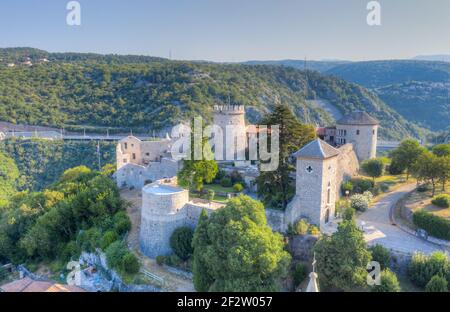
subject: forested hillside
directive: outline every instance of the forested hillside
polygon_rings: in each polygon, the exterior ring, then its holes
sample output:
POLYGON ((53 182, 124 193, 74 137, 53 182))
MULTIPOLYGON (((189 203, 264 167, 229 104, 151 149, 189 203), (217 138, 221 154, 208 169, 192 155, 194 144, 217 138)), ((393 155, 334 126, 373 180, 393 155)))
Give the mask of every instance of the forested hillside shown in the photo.
MULTIPOLYGON (((38 191, 57 181, 64 171, 75 166, 83 165, 93 169, 98 169, 97 142, 87 142, 55 141, 32 139, 34 140, 14 140, 10 140, 0 141, 0 159, 2 152, 14 160, 19 172, 4 169, 9 175, 13 175, 18 177, 16 185, 19 190, 27 190, 38 191)), ((101 166, 108 164, 115 164, 115 143, 109 142, 100 142, 101 162, 101 166)), ((0 168, 0 190, 7 187, 10 184, 2 183, 2 168, 0 168)))
POLYGON ((450 63, 446 62, 422 61, 404 61, 395 60, 391 61, 382 61, 360 62, 345 64, 334 67, 325 72, 372 89, 385 103, 397 111, 408 120, 435 131, 450 130, 450 63))
MULTIPOLYGON (((0 120, 27 124, 71 127, 83 125, 143 129, 161 129, 198 114, 210 119, 213 104, 220 103, 242 104, 247 106, 247 115, 250 122, 255 122, 276 103, 283 102, 290 106, 301 121, 323 125, 333 124, 333 119, 327 112, 305 101, 309 99, 321 98, 336 106, 344 113, 357 109, 367 111, 381 121, 381 137, 387 139, 400 139, 409 135, 420 136, 422 130, 407 121, 383 103, 376 95, 361 87, 338 78, 323 75, 310 71, 305 72, 293 68, 273 66, 257 66, 171 61, 147 57, 119 56, 104 56, 88 54, 50 54, 37 50, 35 58, 31 58, 34 66, 0 66, 0 120), (49 62, 37 63, 42 56, 48 58, 49 62)), ((18 62, 26 55, 32 55, 30 50, 15 49, 2 52, 3 57, 9 56, 9 60, 18 62)))

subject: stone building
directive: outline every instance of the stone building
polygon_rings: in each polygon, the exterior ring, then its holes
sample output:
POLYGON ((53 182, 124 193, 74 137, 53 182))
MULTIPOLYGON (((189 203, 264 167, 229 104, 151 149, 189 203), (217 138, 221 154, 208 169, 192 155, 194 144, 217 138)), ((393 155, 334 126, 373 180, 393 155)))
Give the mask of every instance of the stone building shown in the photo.
POLYGON ((245 121, 245 108, 241 105, 215 105, 213 112, 213 123, 222 129, 223 139, 223 156, 221 160, 227 161, 240 160, 240 164, 245 161, 246 149, 248 145, 247 136, 247 127, 245 121))
POLYGON ((170 149, 172 145, 172 140, 168 136, 164 139, 160 139, 147 141, 143 141, 133 136, 129 136, 120 140, 116 148, 116 156, 117 170, 115 174, 116 182, 119 187, 127 187, 142 188, 144 185, 160 179, 170 178, 176 175, 180 166, 180 162, 175 160, 171 157, 170 149))
POLYGON ((361 161, 376 157, 377 138, 378 132, 379 121, 372 117, 368 113, 361 111, 356 111, 346 115, 336 122, 336 126, 325 128, 324 140, 330 144, 336 146, 344 145, 348 143, 352 143, 355 151, 360 162, 361 161))
POLYGON ((195 228, 202 210, 204 209, 209 213, 223 206, 222 204, 215 203, 211 203, 201 200, 189 200, 189 191, 176 186, 171 179, 158 181, 147 185, 142 190, 142 201, 141 220, 139 241, 142 252, 149 257, 154 258, 159 255, 170 255, 172 252, 170 245, 170 238, 175 229, 185 226, 191 228, 195 228))

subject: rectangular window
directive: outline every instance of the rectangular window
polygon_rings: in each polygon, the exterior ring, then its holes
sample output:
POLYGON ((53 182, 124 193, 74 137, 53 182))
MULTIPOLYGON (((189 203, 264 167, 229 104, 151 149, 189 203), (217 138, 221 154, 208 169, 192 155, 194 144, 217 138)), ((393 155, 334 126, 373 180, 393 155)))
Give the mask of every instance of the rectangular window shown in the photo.
POLYGON ((359 135, 360 134, 360 130, 356 130, 356 135, 359 135))
POLYGON ((137 159, 136 158, 136 154, 134 152, 132 155, 133 160, 137 159))
POLYGON ((373 135, 375 135, 375 128, 373 131, 373 135))
POLYGON ((127 159, 123 159, 123 163, 127 163, 127 159))
POLYGON ((331 197, 330 188, 328 188, 327 193, 327 204, 330 204, 331 197))
POLYGON ((150 153, 146 153, 146 156, 150 156, 150 153))
POLYGON ((124 146, 124 148, 127 149, 127 143, 125 141, 124 146))

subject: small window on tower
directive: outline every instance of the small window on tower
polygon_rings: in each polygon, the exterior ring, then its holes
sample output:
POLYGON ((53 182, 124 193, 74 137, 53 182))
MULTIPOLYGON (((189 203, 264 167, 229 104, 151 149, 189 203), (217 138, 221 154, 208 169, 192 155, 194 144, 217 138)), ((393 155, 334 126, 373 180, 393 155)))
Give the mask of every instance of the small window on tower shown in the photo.
POLYGON ((375 135, 375 129, 373 129, 373 135, 375 135))
POLYGON ((306 170, 308 173, 312 173, 313 172, 313 168, 310 166, 309 165, 306 169, 306 170))
POLYGON ((127 149, 127 143, 125 141, 124 146, 124 148, 127 149))
POLYGON ((132 155, 133 160, 137 159, 136 158, 136 154, 134 152, 132 155))
POLYGON ((360 130, 356 130, 356 135, 359 135, 360 134, 360 130))

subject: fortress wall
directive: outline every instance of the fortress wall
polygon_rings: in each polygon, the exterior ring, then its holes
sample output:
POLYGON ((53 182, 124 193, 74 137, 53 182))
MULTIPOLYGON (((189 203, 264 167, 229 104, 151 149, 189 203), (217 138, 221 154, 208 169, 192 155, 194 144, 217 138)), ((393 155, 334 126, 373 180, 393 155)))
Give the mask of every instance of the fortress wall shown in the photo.
POLYGON ((170 152, 171 140, 163 139, 165 140, 153 141, 142 141, 141 144, 141 148, 142 158, 144 161, 151 162, 159 161, 161 156, 165 154, 168 150, 170 152))
POLYGON ((340 189, 342 183, 352 178, 353 177, 358 175, 359 167, 359 163, 356 154, 353 149, 353 144, 345 144, 339 148, 340 153, 338 157, 337 173, 336 182, 337 193, 337 198, 339 198, 341 194, 340 189))
POLYGON ((127 164, 118 169, 115 174, 116 181, 118 188, 125 187, 133 187, 140 190, 144 185, 144 179, 143 177, 147 167, 130 163, 127 164))

